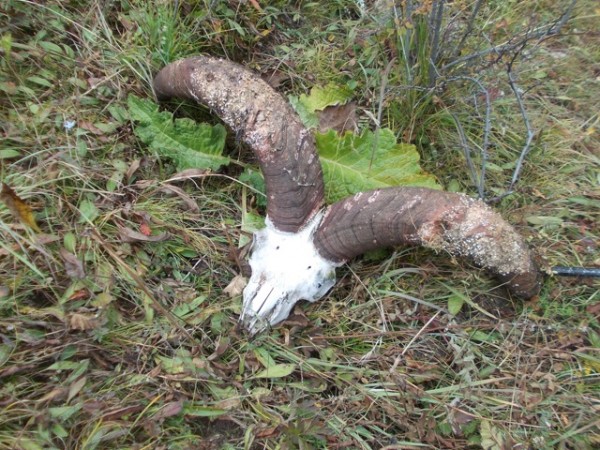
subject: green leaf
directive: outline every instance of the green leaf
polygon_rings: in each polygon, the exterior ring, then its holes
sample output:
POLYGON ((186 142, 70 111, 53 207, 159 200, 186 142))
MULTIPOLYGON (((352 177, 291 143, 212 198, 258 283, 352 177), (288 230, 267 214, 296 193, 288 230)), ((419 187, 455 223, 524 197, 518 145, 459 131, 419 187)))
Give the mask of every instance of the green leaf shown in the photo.
POLYGON ((204 406, 194 403, 189 402, 184 405, 182 412, 185 415, 200 417, 214 417, 222 415, 227 414, 227 410, 217 408, 204 406))
POLYGON ((194 299, 189 303, 182 303, 176 306, 172 311, 175 316, 182 318, 191 313, 195 312, 206 299, 206 296, 199 296, 194 299))
POLYGON ((74 253, 76 252, 76 247, 77 239, 74 233, 70 232, 68 232, 64 235, 63 240, 63 244, 64 246, 69 252, 74 253))
POLYGON ((260 195, 256 195, 256 201, 259 206, 266 207, 266 198, 265 191, 266 193, 264 178, 260 172, 247 167, 244 171, 239 177, 239 181, 249 186, 260 195))
POLYGON ((99 216, 99 211, 93 202, 86 199, 81 202, 79 206, 80 216, 79 222, 82 223, 88 222, 92 222, 99 216))
POLYGON ((221 166, 229 164, 230 159, 222 155, 225 144, 226 131, 224 127, 220 125, 198 124, 189 118, 174 119, 170 112, 159 112, 159 106, 147 99, 143 99, 130 95, 128 99, 129 114, 138 124, 134 130, 137 136, 161 157, 167 157, 174 161, 179 171, 191 168, 218 170, 221 166))
POLYGON ((336 85, 331 83, 324 87, 314 86, 311 90, 309 95, 303 94, 298 97, 293 96, 289 96, 289 101, 300 117, 305 126, 309 128, 317 128, 319 120, 316 112, 324 109, 330 106, 342 105, 346 103, 351 99, 352 91, 349 87, 336 85))
POLYGON ((326 196, 327 202, 333 202, 361 191, 394 186, 417 186, 440 189, 434 177, 422 171, 419 162, 419 154, 413 145, 396 143, 395 134, 389 129, 381 129, 375 132, 367 130, 359 136, 347 131, 341 138, 333 129, 324 134, 316 133, 316 142, 324 172, 326 196))
POLYGON ((256 374, 253 378, 281 378, 290 375, 295 370, 296 366, 295 364, 275 364, 277 365, 270 366, 256 374))
POLYGON ((39 85, 45 87, 51 88, 54 86, 51 82, 44 78, 36 76, 31 76, 26 79, 31 82, 39 85))
POLYGON ((448 310, 451 315, 457 315, 460 311, 461 310, 464 303, 464 297, 462 296, 456 295, 452 295, 448 300, 448 310))
POLYGON ((300 101, 304 104, 308 111, 313 112, 327 108, 325 107, 344 104, 351 98, 352 92, 348 87, 336 85, 336 84, 331 83, 324 87, 315 86, 312 88, 309 96, 302 94, 300 97, 300 101))
POLYGON ((56 418, 62 420, 67 420, 81 409, 82 405, 78 403, 77 405, 69 406, 57 407, 49 408, 48 410, 51 417, 56 418))
POLYGON ((277 365, 275 361, 272 357, 268 351, 268 350, 262 347, 259 347, 254 350, 254 354, 256 357, 264 367, 269 367, 277 365))
POLYGON ((21 156, 20 152, 14 149, 2 149, 4 150, 0 150, 0 160, 5 159, 16 158, 21 156))

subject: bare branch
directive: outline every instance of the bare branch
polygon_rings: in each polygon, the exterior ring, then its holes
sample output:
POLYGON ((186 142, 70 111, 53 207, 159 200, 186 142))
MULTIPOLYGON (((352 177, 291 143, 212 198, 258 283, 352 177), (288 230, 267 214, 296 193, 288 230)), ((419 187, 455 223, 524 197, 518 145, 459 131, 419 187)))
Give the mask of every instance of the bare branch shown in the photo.
POLYGON ((495 52, 499 56, 498 61, 504 55, 517 49, 522 49, 524 45, 533 40, 543 40, 558 34, 571 16, 577 0, 572 0, 570 4, 556 21, 550 24, 544 25, 532 30, 528 30, 520 37, 512 38, 505 43, 490 47, 474 53, 453 60, 441 67, 440 71, 443 73, 450 68, 460 64, 469 62, 486 56, 495 52))
POLYGON ((491 130, 491 106, 490 95, 488 91, 478 79, 472 77, 462 76, 457 76, 446 81, 464 80, 476 84, 480 91, 485 97, 485 103, 486 107, 485 112, 483 141, 480 152, 481 154, 481 164, 480 175, 478 178, 472 162, 470 159, 470 149, 461 125, 456 116, 452 114, 456 124, 463 147, 468 153, 467 159, 467 164, 472 175, 472 179, 477 187, 479 198, 485 200, 485 185, 486 167, 488 159, 489 138, 491 130))
POLYGON ((511 182, 507 191, 511 192, 518 180, 522 169, 523 163, 531 148, 531 144, 535 135, 530 123, 522 98, 520 91, 514 78, 512 67, 518 54, 518 51, 507 65, 507 73, 509 85, 515 96, 516 101, 527 132, 526 141, 522 149, 515 168, 511 182))

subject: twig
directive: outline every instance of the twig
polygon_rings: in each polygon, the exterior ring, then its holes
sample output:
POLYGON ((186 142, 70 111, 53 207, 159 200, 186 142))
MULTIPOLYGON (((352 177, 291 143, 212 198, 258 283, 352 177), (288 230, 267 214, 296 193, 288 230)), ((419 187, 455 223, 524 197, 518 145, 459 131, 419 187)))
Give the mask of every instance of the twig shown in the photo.
POLYGON ((495 53, 501 56, 516 49, 521 49, 530 41, 536 39, 542 40, 555 35, 559 33, 571 16, 573 10, 577 0, 572 0, 570 4, 561 15, 554 23, 542 26, 532 30, 527 30, 522 38, 518 40, 512 39, 503 44, 497 45, 465 56, 451 61, 442 67, 440 71, 443 73, 448 69, 456 65, 487 56, 488 54, 495 53))
POLYGON ((519 178, 522 168, 523 163, 531 148, 531 144, 535 135, 534 131, 531 127, 528 116, 525 109, 519 89, 516 85, 516 82, 514 78, 512 68, 515 61, 520 52, 520 50, 515 53, 507 65, 508 82, 515 96, 527 133, 526 141, 518 159, 508 191, 512 191, 519 178))
POLYGON ((435 83, 437 68, 436 67, 438 60, 440 31, 442 26, 443 13, 444 7, 444 0, 436 0, 433 5, 431 14, 432 18, 429 25, 431 31, 432 27, 434 33, 431 46, 430 59, 430 66, 429 81, 431 87, 435 83))
MULTIPOLYGON (((483 93, 485 97, 485 104, 486 106, 484 122, 484 130, 483 141, 480 153, 481 153, 481 169, 478 182, 476 179, 475 170, 472 161, 469 161, 470 157, 470 150, 467 148, 469 152, 469 156, 467 158, 467 163, 472 174, 472 178, 478 189, 478 194, 480 199, 485 199, 485 187, 486 167, 488 159, 489 138, 491 130, 491 108, 490 94, 483 84, 476 78, 465 76, 459 76, 448 79, 448 81, 463 80, 468 81, 477 85, 481 93, 483 93)), ((455 121, 463 147, 468 144, 462 127, 456 116, 452 114, 455 121)))
MULTIPOLYGON (((451 112, 451 115, 455 122, 456 127, 461 143, 463 151, 471 177, 472 182, 476 186, 480 186, 481 183, 479 182, 478 175, 473 163, 471 156, 471 150, 463 128, 461 123, 455 113, 451 112)), ((478 193, 480 198, 482 198, 483 194, 478 187, 478 193)))
POLYGON ((392 58, 388 63, 381 77, 381 82, 379 96, 379 102, 377 114, 375 140, 372 150, 371 154, 371 158, 369 164, 369 170, 371 169, 375 156, 376 151, 378 147, 379 135, 381 126, 381 122, 383 113, 383 109, 386 89, 390 72, 392 67, 396 60, 396 58, 392 58))
POLYGON ((477 15, 484 0, 477 0, 472 12, 467 22, 467 27, 464 33, 459 42, 455 47, 451 54, 454 58, 461 53, 460 52, 463 47, 466 40, 472 32, 474 26, 474 22, 477 15))

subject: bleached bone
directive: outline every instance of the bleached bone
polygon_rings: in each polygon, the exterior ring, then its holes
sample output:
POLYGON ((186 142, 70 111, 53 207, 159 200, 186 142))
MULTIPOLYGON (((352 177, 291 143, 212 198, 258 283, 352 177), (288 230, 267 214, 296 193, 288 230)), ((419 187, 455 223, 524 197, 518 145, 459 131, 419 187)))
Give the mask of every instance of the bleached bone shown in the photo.
POLYGON ((265 178, 267 201, 267 227, 255 234, 251 258, 252 276, 243 294, 243 310, 240 320, 253 335, 287 318, 294 305, 300 300, 317 301, 335 284, 335 268, 350 259, 372 249, 401 245, 421 245, 467 258, 497 277, 515 294, 524 298, 530 298, 539 292, 541 280, 540 272, 526 245, 515 229, 484 203, 464 195, 421 188, 397 187, 355 194, 324 209, 322 172, 313 137, 287 102, 257 75, 235 63, 211 57, 200 56, 174 62, 161 70, 154 80, 155 92, 159 98, 179 97, 193 99, 209 107, 254 151, 265 178))

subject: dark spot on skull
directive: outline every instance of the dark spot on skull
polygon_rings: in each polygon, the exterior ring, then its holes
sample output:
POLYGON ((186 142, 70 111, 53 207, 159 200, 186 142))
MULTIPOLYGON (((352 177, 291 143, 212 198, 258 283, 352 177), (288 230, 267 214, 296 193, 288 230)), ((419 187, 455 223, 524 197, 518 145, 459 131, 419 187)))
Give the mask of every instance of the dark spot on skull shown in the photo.
POLYGON ((209 73, 207 74, 206 75, 206 81, 209 82, 210 82, 214 81, 215 77, 214 74, 210 73, 209 73))

